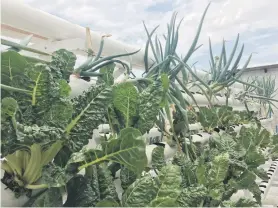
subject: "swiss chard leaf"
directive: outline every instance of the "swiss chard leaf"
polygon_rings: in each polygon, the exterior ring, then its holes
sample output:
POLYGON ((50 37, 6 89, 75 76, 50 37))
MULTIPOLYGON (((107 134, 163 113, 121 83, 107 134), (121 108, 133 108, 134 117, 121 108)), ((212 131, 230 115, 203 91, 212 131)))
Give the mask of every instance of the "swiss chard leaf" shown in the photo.
POLYGON ((73 153, 68 163, 68 168, 70 169, 72 168, 80 170, 94 164, 97 164, 106 161, 111 161, 122 164, 131 170, 137 173, 141 173, 144 168, 145 168, 147 161, 145 150, 145 143, 139 131, 133 128, 128 128, 121 130, 119 138, 111 140, 102 144, 103 150, 87 150, 85 149, 77 153, 73 153))
POLYGON ((124 193, 122 197, 122 206, 127 207, 143 207, 148 205, 155 197, 157 193, 158 189, 158 188, 154 180, 151 176, 148 175, 136 180, 132 185, 130 185, 124 193))
POLYGON ((159 146, 155 148, 154 148, 152 152, 152 167, 155 169, 161 170, 162 167, 166 165, 165 159, 164 156, 164 148, 160 146, 159 146))
POLYGON ((125 123, 125 127, 130 127, 132 122, 131 122, 134 117, 137 113, 136 108, 137 110, 138 94, 138 93, 136 89, 133 85, 132 83, 126 82, 120 84, 114 88, 113 93, 113 104, 116 109, 121 112, 124 117, 125 123))
POLYGON ((68 196, 66 201, 64 205, 64 207, 90 207, 95 206, 97 202, 97 198, 93 195, 93 190, 90 183, 90 179, 81 175, 79 175, 73 178, 68 182, 66 187, 68 196))
POLYGON ((204 201, 207 194, 207 188, 201 185, 199 186, 191 186, 183 189, 177 200, 179 206, 182 207, 198 207, 203 199, 204 201))
POLYGON ((122 167, 120 173, 120 175, 121 185, 124 190, 126 189, 136 180, 137 176, 134 172, 125 167, 122 167))
POLYGON ((163 87, 161 81, 157 81, 155 82, 149 86, 139 94, 138 103, 139 120, 138 120, 137 124, 138 128, 141 132, 143 134, 149 131, 154 125, 157 119, 158 113, 159 115, 160 104, 163 98, 163 87))
POLYGON ((60 189, 58 188, 52 188, 48 189, 38 196, 33 199, 32 197, 25 205, 25 207, 62 207, 63 205, 62 195, 60 189))

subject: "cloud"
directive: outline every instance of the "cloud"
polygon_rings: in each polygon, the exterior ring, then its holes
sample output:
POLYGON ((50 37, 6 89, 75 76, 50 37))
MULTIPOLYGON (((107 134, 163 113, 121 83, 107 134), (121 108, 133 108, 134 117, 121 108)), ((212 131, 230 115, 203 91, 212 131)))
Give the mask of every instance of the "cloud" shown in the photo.
MULTIPOLYGON (((207 0, 189 0, 185 1, 181 0, 119 0, 77 0, 79 1, 53 0, 44 1, 38 0, 24 0, 27 4, 80 25, 89 27, 93 30, 99 32, 112 34, 114 38, 118 39, 127 43, 138 45, 140 47, 144 46, 146 39, 146 35, 143 27, 142 20, 146 22, 148 28, 153 28, 157 25, 161 25, 157 32, 161 36, 166 30, 166 25, 169 21, 174 10, 179 12, 178 19, 185 17, 180 29, 178 51, 181 54, 185 54, 190 46, 195 34, 202 14, 209 1, 207 0)), ((278 51, 278 32, 277 10, 278 6, 278 1, 274 0, 255 1, 253 0, 213 0, 206 17, 204 23, 199 42, 203 47, 191 58, 190 62, 193 63, 197 61, 196 68, 208 68, 208 39, 210 35, 212 41, 214 51, 219 52, 223 38, 227 41, 228 50, 231 47, 238 33, 240 33, 240 44, 245 43, 245 57, 251 53, 256 52, 252 60, 251 65, 258 65, 266 63, 278 63, 277 55, 278 51)))

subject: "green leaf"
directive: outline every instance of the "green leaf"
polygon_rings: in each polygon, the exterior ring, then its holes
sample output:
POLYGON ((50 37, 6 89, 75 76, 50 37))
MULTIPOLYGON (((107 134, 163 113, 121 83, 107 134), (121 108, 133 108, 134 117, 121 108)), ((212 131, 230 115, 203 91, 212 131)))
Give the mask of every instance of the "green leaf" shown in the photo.
POLYGON ((120 173, 120 175, 121 185, 124 190, 126 189, 136 180, 137 176, 134 172, 127 168, 126 167, 122 167, 120 173))
POLYGON ((22 143, 22 145, 26 144, 35 143, 48 144, 54 141, 60 140, 64 140, 65 137, 63 129, 47 126, 42 126, 34 125, 30 126, 24 125, 17 123, 17 136, 18 140, 22 143))
POLYGON ((127 188, 122 197, 122 206, 125 207, 144 207, 148 205, 155 197, 157 193, 158 189, 158 188, 151 176, 148 175, 136 180, 132 185, 127 188))
POLYGON ((177 165, 180 166, 181 170, 182 183, 182 187, 187 187, 191 185, 196 183, 197 181, 196 175, 195 172, 196 167, 193 166, 195 166, 191 161, 186 158, 185 154, 177 153, 174 157, 172 163, 177 165))
POLYGON ((106 166, 107 165, 102 164, 100 166, 99 164, 97 168, 98 178, 99 189, 100 195, 100 199, 103 200, 108 200, 119 201, 117 192, 116 191, 111 173, 106 166))
POLYGON ((73 178, 68 182, 66 187, 68 196, 66 201, 64 205, 64 207, 92 207, 96 205, 97 201, 94 195, 93 196, 93 191, 90 183, 90 179, 87 178, 81 175, 79 175, 73 178))
POLYGON ((147 164, 147 160, 145 150, 145 143, 139 131, 133 128, 128 128, 121 130, 119 138, 111 140, 103 144, 103 151, 99 150, 87 150, 85 149, 79 152, 72 154, 71 158, 68 162, 68 168, 76 168, 80 170, 87 167, 91 165, 97 164, 106 161, 111 161, 122 164, 131 170, 137 173, 141 173, 147 164))
POLYGON ((206 179, 207 181, 206 174, 207 173, 206 166, 204 165, 200 165, 202 166, 198 166, 196 170, 196 175, 198 183, 204 185, 206 184, 206 179))
POLYGON ((120 207, 120 205, 118 204, 119 203, 113 200, 101 200, 103 201, 99 201, 96 205, 96 207, 120 207))
POLYGON ((270 132, 265 129, 262 129, 260 133, 254 138, 255 140, 255 145, 259 147, 264 148, 268 146, 271 141, 271 139, 270 132))
POLYGON ((16 87, 16 85, 12 85, 10 84, 14 81, 12 80, 19 80, 20 76, 24 73, 23 69, 27 66, 27 62, 23 56, 22 56, 18 53, 14 51, 9 51, 1 53, 1 83, 7 85, 16 87))
POLYGON ((245 160, 245 161, 249 168, 255 168, 259 167, 259 166, 264 164, 266 161, 265 157, 264 156, 261 152, 259 152, 254 148, 253 148, 249 150, 246 155, 245 160))
POLYGON ((168 91, 170 85, 170 81, 167 75, 168 74, 162 74, 161 77, 162 84, 164 92, 167 91, 168 91))
POLYGON ((202 200, 205 200, 205 198, 207 195, 207 190, 204 186, 200 185, 201 186, 191 186, 183 189, 177 200, 179 206, 182 207, 198 207, 202 200))
POLYGON ((60 190, 58 189, 60 188, 52 188, 48 189, 37 197, 33 199, 32 197, 25 205, 25 207, 62 207, 63 205, 62 195, 60 190))
POLYGON ((149 206, 152 207, 177 207, 177 203, 175 199, 168 197, 159 197, 157 198, 152 201, 151 202, 149 206))
POLYGON ((166 164, 164 156, 164 148, 160 146, 159 146, 155 148, 154 148, 152 152, 152 167, 155 169, 161 170, 161 168, 163 168, 166 164))
POLYGON ((51 163, 49 164, 43 168, 42 175, 40 182, 40 183, 45 184, 49 187, 62 187, 66 185, 67 183, 73 176, 74 175, 69 172, 68 172, 64 169, 51 163))
POLYGON ((217 156, 213 159, 211 168, 208 173, 208 178, 210 186, 213 186, 222 183, 226 177, 228 171, 229 165, 229 155, 228 153, 224 153, 217 156))
POLYGON ((274 135, 270 138, 272 139, 272 144, 274 145, 278 144, 278 135, 274 135))
POLYGON ((159 179, 160 185, 159 189, 157 193, 157 197, 169 197, 175 199, 178 197, 181 191, 180 189, 182 180, 181 174, 180 170, 181 171, 180 167, 175 165, 168 165, 164 167, 163 167, 159 173, 158 177, 159 179))
POLYGON ((262 168, 256 168, 258 169, 254 169, 253 171, 257 176, 263 180, 268 180, 268 176, 266 171, 262 168))
POLYGON ((71 52, 64 49, 59 49, 61 50, 55 51, 52 55, 52 59, 50 63, 50 67, 52 71, 53 71, 57 78, 62 79, 69 80, 69 76, 71 75, 74 70, 74 68, 76 60, 77 59, 75 54, 71 52))
POLYGON ((1 119, 6 119, 8 117, 13 117, 18 109, 18 105, 17 101, 14 98, 8 97, 4 98, 3 98, 1 102, 1 119))
POLYGON ((234 158, 236 159, 241 158, 246 154, 246 150, 234 140, 232 136, 226 133, 223 133, 220 137, 220 139, 219 140, 215 139, 213 140, 215 141, 217 146, 221 151, 229 153, 230 157, 234 158))
POLYGON ((246 198, 239 198, 241 199, 237 199, 239 200, 235 202, 236 201, 224 201, 223 204, 225 207, 259 207, 259 205, 257 204, 258 203, 250 199, 246 198))
POLYGON ((157 120, 157 117, 159 113, 160 108, 160 104, 162 100, 163 96, 163 89, 162 85, 160 81, 157 81, 152 84, 145 89, 145 90, 141 92, 139 96, 138 103, 139 119, 137 123, 138 128, 141 132, 143 134, 149 131, 154 125, 157 120))
POLYGON ((115 64, 113 63, 108 65, 107 65, 103 67, 99 70, 99 73, 103 74, 103 76, 98 77, 97 84, 105 83, 108 86, 110 86, 114 84, 114 80, 113 73, 114 72, 115 64))
POLYGON ((129 127, 131 125, 131 121, 134 116, 136 116, 136 110, 138 97, 138 93, 136 89, 133 85, 133 84, 129 82, 124 82, 126 83, 122 83, 115 87, 113 91, 113 103, 114 107, 122 113, 125 119, 125 127, 129 127))
POLYGON ((107 112, 108 105, 111 101, 112 97, 112 89, 103 85, 93 86, 86 91, 81 95, 73 99, 73 107, 74 111, 72 115, 72 118, 65 130, 67 135, 70 137, 70 146, 73 151, 79 151, 84 145, 88 144, 88 140, 92 138, 93 130, 97 128, 101 124, 105 122, 105 118, 104 117, 107 112))

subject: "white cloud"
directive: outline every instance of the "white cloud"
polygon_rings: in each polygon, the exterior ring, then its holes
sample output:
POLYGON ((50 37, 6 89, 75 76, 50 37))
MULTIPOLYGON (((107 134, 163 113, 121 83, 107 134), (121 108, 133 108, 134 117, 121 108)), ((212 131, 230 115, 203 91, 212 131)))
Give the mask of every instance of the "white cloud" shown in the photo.
MULTIPOLYGON (((166 31, 166 23, 170 20, 173 10, 179 11, 179 18, 185 17, 180 30, 178 51, 183 54, 186 53, 193 39, 202 14, 209 0, 187 0, 189 1, 173 0, 170 9, 163 8, 163 12, 148 10, 151 7, 159 7, 160 3, 164 3, 168 0, 96 0, 92 1, 88 0, 80 0, 76 1, 72 0, 50 0, 46 1, 36 0, 23 0, 32 6, 63 18, 74 23, 89 27, 93 30, 101 32, 112 34, 114 38, 121 40, 128 43, 143 46, 145 42, 146 37, 142 22, 144 20, 150 29, 159 24, 161 25, 158 31, 160 35, 166 31)), ((210 36, 215 47, 219 45, 224 38, 229 41, 228 44, 232 43, 231 40, 235 40, 237 33, 241 33, 241 43, 244 42, 248 52, 260 52, 254 57, 253 62, 258 64, 269 62, 278 62, 277 58, 278 48, 278 40, 273 37, 270 41, 271 36, 267 33, 276 33, 278 36, 278 25, 277 16, 278 0, 272 0, 256 1, 252 0, 213 0, 206 17, 200 38, 199 43, 205 44, 199 51, 195 58, 199 58, 208 59, 207 48, 208 50, 208 36, 210 36)), ((191 62, 197 61, 195 59, 191 62)))

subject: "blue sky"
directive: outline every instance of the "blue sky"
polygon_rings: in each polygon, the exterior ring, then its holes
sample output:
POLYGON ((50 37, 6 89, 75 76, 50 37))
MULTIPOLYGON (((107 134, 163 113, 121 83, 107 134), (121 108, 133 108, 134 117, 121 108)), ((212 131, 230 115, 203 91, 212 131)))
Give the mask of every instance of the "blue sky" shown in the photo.
MULTIPOLYGON (((149 28, 160 25, 157 33, 160 38, 166 31, 166 26, 170 19, 174 10, 179 12, 178 18, 185 17, 180 29, 179 38, 178 53, 182 55, 186 53, 193 39, 201 16, 205 8, 209 1, 207 0, 93 0, 51 0, 47 1, 37 0, 22 0, 32 6, 60 17, 77 24, 88 27, 95 31, 111 34, 113 38, 144 48, 146 37, 142 22, 144 20, 149 28)), ((207 69, 209 57, 208 50, 208 38, 210 37, 212 41, 213 50, 216 56, 220 51, 223 38, 227 41, 228 54, 239 32, 240 36, 240 44, 245 43, 244 62, 252 52, 253 56, 249 66, 265 65, 278 63, 278 1, 276 0, 211 0, 212 3, 207 14, 199 41, 203 46, 191 57, 190 62, 193 63, 197 62, 196 67, 200 69, 207 69)))

